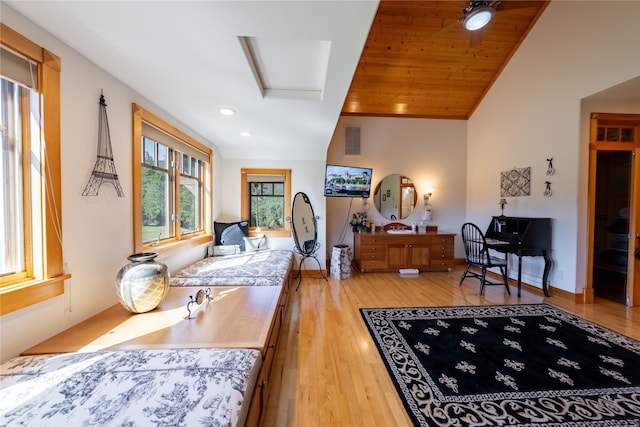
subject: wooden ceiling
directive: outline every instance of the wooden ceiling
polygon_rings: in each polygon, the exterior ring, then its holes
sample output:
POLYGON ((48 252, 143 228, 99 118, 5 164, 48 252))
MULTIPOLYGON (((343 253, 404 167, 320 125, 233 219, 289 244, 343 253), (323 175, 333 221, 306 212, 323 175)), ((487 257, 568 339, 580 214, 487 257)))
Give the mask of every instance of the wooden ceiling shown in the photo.
POLYGON ((497 12, 486 28, 473 32, 465 30, 459 20, 468 1, 381 1, 342 110, 342 115, 353 115, 456 119, 468 119, 492 84, 544 10, 549 1, 502 0, 497 6, 497 12))

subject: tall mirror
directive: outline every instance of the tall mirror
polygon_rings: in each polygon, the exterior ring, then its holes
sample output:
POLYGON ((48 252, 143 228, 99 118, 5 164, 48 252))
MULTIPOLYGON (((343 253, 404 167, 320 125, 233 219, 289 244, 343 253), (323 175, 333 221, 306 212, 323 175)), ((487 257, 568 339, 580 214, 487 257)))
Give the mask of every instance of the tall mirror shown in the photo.
POLYGON ((317 224, 315 215, 312 206, 308 197, 305 193, 299 192, 294 196, 291 216, 292 224, 292 230, 296 251, 303 255, 311 255, 316 251, 317 241, 317 224))
POLYGON ((399 220, 407 218, 414 211, 417 200, 417 194, 413 182, 406 176, 399 174, 392 174, 387 176, 379 182, 375 189, 373 198, 375 207, 382 216, 390 220, 399 220))
POLYGON ((300 255, 300 259, 297 276, 298 282, 296 289, 299 287, 301 280, 301 271, 304 261, 308 258, 315 259, 323 278, 326 279, 316 253, 320 246, 317 240, 317 219, 308 196, 302 192, 298 192, 293 199, 290 219, 294 243, 294 251, 300 255))

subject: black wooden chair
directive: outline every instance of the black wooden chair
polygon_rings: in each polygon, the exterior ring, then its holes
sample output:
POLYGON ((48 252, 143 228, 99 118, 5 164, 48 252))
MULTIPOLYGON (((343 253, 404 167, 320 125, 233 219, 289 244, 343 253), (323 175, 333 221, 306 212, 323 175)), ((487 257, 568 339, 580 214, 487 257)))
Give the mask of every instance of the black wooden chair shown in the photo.
POLYGON ((466 257, 466 268, 460 280, 460 287, 467 276, 477 277, 480 281, 480 295, 483 295, 484 285, 504 285, 509 295, 510 293, 506 274, 507 268, 507 259, 492 256, 489 252, 483 232, 474 223, 465 223, 462 227, 462 236, 466 257), (486 274, 487 268, 499 267, 502 276, 503 282, 501 283, 492 282, 486 279, 486 274), (480 269, 480 273, 474 270, 470 270, 471 266, 480 269))

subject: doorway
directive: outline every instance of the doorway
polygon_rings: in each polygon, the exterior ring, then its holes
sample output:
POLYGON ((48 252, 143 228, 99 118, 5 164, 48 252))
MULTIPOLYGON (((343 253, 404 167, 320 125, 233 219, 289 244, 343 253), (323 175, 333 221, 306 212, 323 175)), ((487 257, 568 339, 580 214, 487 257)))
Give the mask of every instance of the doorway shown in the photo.
POLYGON ((621 114, 592 113, 590 145, 589 204, 589 270, 587 278, 587 302, 592 302, 593 296, 609 300, 629 306, 640 305, 640 279, 640 260, 636 256, 636 251, 640 251, 640 170, 638 163, 640 119, 640 115, 621 114))
POLYGON ((595 210, 593 257, 593 287, 595 296, 625 304, 627 295, 626 288, 628 281, 627 269, 628 265, 630 200, 631 168, 632 153, 628 151, 597 151, 595 210))

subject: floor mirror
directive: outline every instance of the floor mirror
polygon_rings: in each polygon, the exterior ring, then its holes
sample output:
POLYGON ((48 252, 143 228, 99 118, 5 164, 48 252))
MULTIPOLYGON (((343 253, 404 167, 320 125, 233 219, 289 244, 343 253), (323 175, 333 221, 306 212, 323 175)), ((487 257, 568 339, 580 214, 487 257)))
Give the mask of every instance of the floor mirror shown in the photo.
POLYGON ((314 259, 317 263, 322 277, 327 280, 317 256, 317 252, 320 246, 317 237, 317 218, 314 213, 313 208, 308 196, 302 192, 298 192, 294 197, 292 205, 291 218, 291 227, 295 246, 294 250, 300 257, 299 265, 297 274, 298 282, 296 289, 297 290, 301 282, 301 272, 303 264, 306 259, 314 259))

